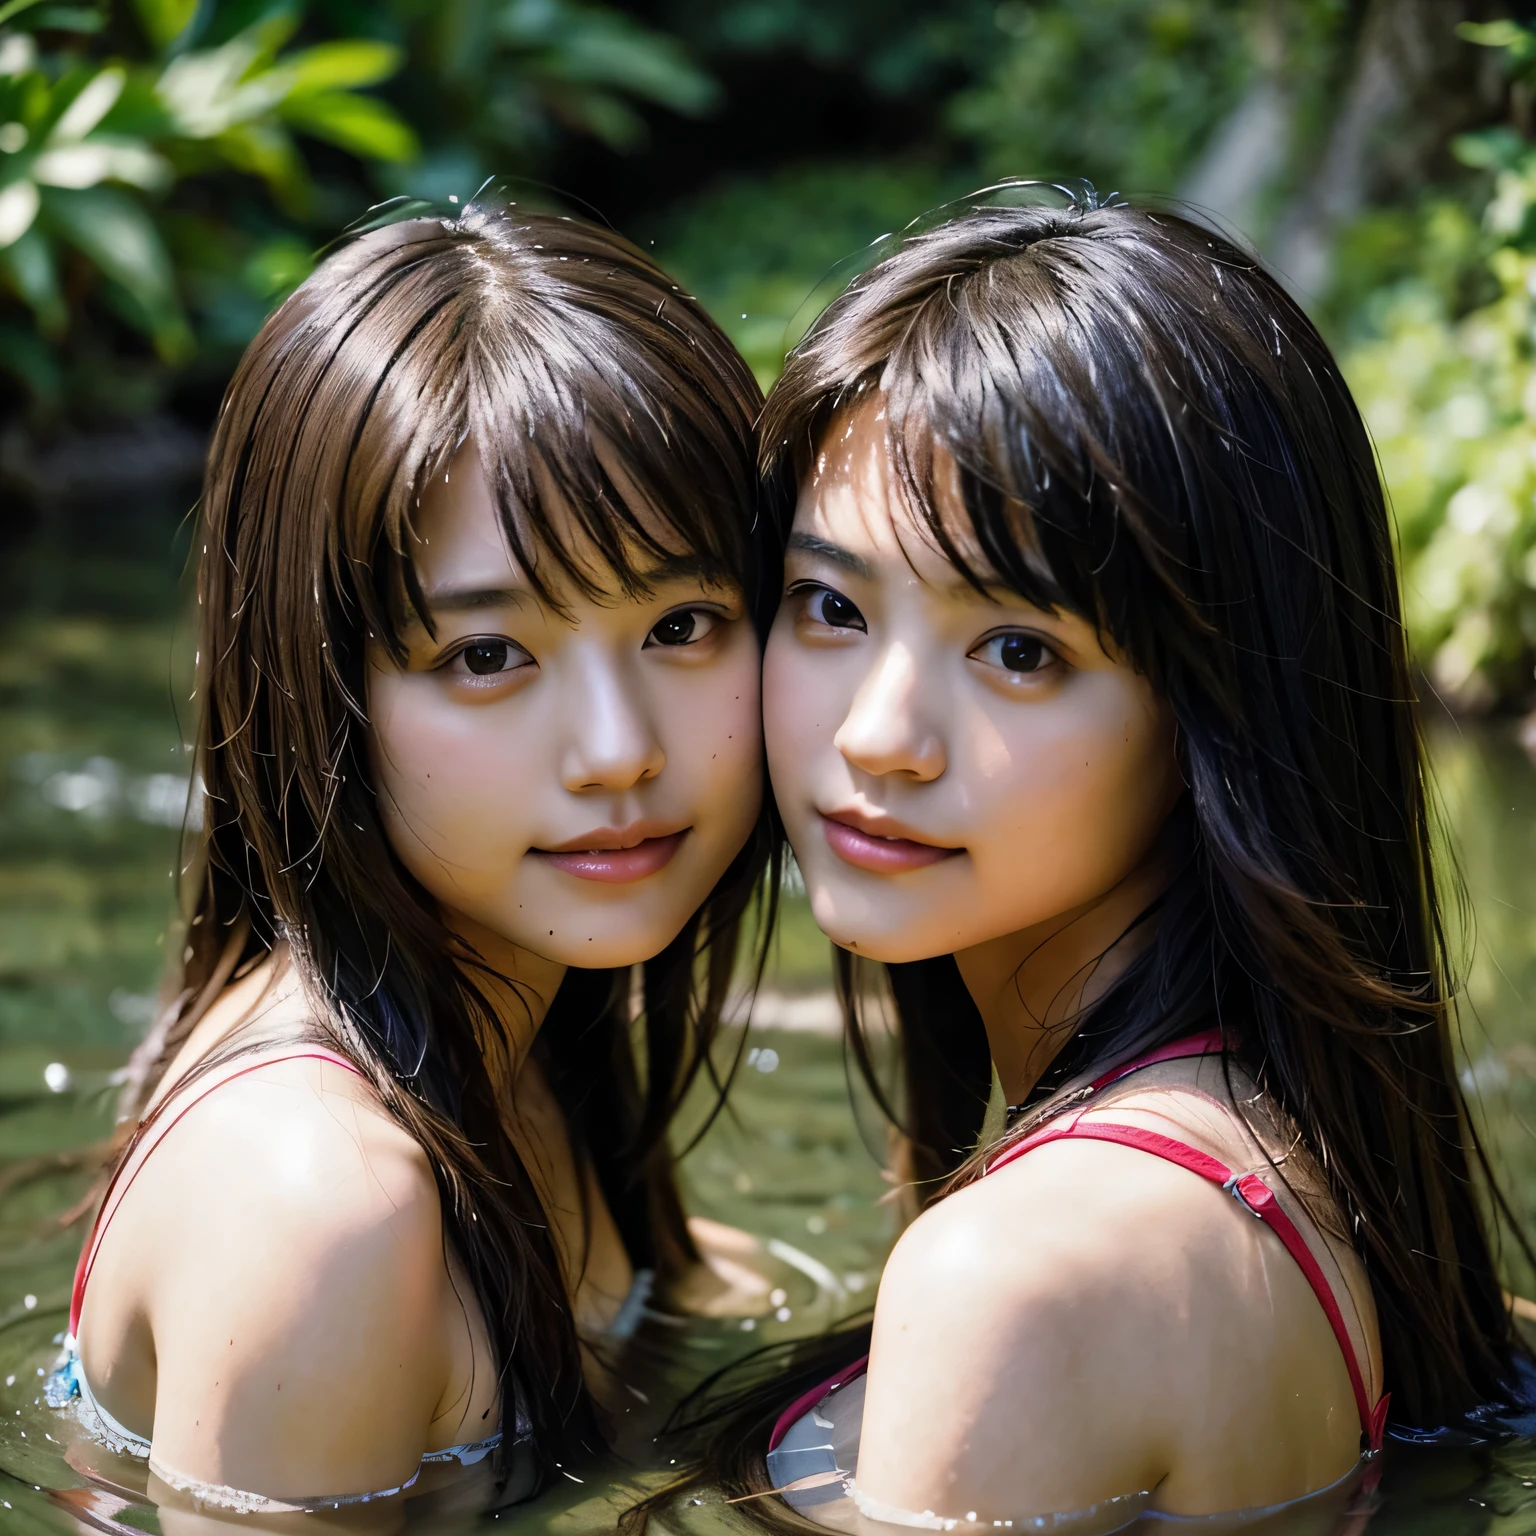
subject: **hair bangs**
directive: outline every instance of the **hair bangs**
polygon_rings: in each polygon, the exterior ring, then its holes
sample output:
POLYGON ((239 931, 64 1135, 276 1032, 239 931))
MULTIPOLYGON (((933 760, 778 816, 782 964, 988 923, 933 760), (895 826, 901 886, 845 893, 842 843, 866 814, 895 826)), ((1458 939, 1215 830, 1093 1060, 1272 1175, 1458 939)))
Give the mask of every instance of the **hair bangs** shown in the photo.
POLYGON ((623 600, 649 595, 654 577, 684 564, 711 582, 740 586, 762 619, 772 598, 762 565, 750 434, 761 396, 740 357, 697 304, 625 241, 572 220, 472 209, 455 221, 417 220, 376 233, 353 281, 374 290, 348 296, 365 315, 335 350, 338 364, 354 349, 373 390, 342 471, 342 546, 332 550, 332 585, 359 602, 367 628, 400 656, 402 625, 426 611, 411 555, 413 519, 427 485, 467 443, 476 445, 511 551, 540 600, 563 612, 563 592, 623 600), (384 300, 420 316, 380 371, 368 313, 384 300))

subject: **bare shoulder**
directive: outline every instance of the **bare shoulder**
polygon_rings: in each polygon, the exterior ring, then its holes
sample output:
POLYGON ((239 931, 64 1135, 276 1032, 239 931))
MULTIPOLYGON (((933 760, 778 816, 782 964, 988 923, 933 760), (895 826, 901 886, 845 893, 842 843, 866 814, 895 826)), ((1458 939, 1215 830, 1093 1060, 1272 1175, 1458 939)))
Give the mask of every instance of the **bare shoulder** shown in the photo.
POLYGON ((900 1238, 882 1278, 880 1304, 894 1306, 932 1293, 931 1287, 958 1288, 967 1304, 1016 1311, 1050 1305, 1056 1297, 1085 1298, 1085 1286, 1120 1309, 1146 1304, 1146 1285, 1166 1271, 1169 1245, 1221 1219, 1227 1204, 1201 1180, 1133 1149, 1082 1139, 1045 1145, 930 1207, 900 1238))
POLYGON ((939 1203, 909 1228, 891 1256, 878 1296, 858 1476, 860 1487, 897 1508, 1004 1518, 1077 1510, 1104 1499, 1158 1490, 1158 1508, 1196 1514, 1296 1496, 1331 1481, 1351 1464, 1350 1442, 1325 1433, 1305 1445, 1282 1424, 1284 1444, 1267 1463, 1238 1451, 1238 1471, 1228 1475, 1234 1447, 1263 1441, 1270 1398, 1280 1411, 1310 1386, 1282 1356, 1293 1345, 1324 1372, 1343 1369, 1322 1314, 1290 1258, 1214 1186, 1178 1167, 1126 1147, 1085 1140, 1050 1143, 939 1203))
MULTIPOLYGON (((326 1060, 294 1059, 261 1065, 197 1101, 165 1136, 125 1198, 101 1258, 120 1278, 119 1294, 136 1294, 152 1341, 155 1370, 153 1445, 157 1463, 187 1476, 278 1497, 371 1491, 399 1484, 418 1464, 450 1367, 441 1213, 435 1181, 422 1149, 387 1116, 358 1076, 326 1060)), ((87 1304, 101 1281, 110 1307, 111 1279, 94 1273, 87 1304)), ((88 1315, 81 1333, 89 1345, 96 1320, 88 1315)))
POLYGON ((435 1208, 435 1187, 426 1155, 412 1137, 387 1114, 366 1079, 328 1059, 298 1057, 259 1063, 184 1107, 172 1102, 167 1111, 174 1119, 134 1182, 129 1198, 137 1197, 141 1186, 171 1184, 193 1196, 199 1189, 219 1189, 222 1207, 279 1221, 300 1221, 311 1208, 323 1211, 332 1227, 394 1211, 404 1219, 424 1200, 435 1208))

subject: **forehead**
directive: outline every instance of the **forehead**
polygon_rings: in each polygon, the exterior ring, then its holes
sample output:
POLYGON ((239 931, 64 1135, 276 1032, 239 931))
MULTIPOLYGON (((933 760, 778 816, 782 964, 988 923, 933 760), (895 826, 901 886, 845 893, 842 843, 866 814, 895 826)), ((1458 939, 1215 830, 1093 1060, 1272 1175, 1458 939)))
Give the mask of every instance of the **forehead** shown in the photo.
MULTIPOLYGON (((801 486, 795 516, 794 530, 879 560, 898 559, 922 580, 950 584, 960 574, 942 551, 900 474, 881 394, 874 390, 837 414, 818 445, 816 457, 801 486)), ((936 512, 959 550, 984 577, 988 570, 965 512, 958 470, 952 457, 936 444, 933 451, 931 492, 936 512)))
MULTIPOLYGON (((427 592, 490 582, 525 586, 527 575, 510 546, 499 506, 481 456, 472 440, 458 450, 446 467, 426 484, 412 522, 412 556, 419 581, 427 592)), ((534 478, 551 534, 574 565, 593 574, 596 586, 618 594, 621 584, 548 475, 535 467, 534 478)), ((642 508, 637 518, 662 552, 632 549, 633 566, 643 570, 662 564, 668 574, 682 574, 691 556, 677 532, 654 515, 647 517, 637 492, 627 505, 642 508)), ((573 598, 572 585, 553 562, 540 561, 540 579, 561 604, 573 598)), ((621 495, 634 491, 623 465, 610 454, 603 465, 621 495)))

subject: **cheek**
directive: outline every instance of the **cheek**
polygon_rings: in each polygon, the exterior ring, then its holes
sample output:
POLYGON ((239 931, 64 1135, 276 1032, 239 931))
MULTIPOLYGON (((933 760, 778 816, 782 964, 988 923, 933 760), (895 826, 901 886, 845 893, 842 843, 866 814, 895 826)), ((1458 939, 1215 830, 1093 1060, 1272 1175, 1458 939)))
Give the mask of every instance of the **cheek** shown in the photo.
POLYGON ((1143 860, 1178 796, 1180 784, 1174 755, 1172 721, 1135 685, 1113 677, 1099 686, 1009 721, 984 713, 967 733, 980 835, 970 843, 979 874, 1005 899, 1012 892, 1063 911, 1105 892, 1143 860))
POLYGON ((820 752, 829 747, 846 712, 830 657, 813 656, 789 634, 787 619, 778 621, 771 633, 764 656, 762 714, 766 753, 775 790, 785 816, 793 816, 813 779, 820 752))
POLYGON ((518 811, 519 797, 507 794, 509 785, 529 782, 535 766, 520 759, 518 747, 527 745, 526 733, 498 729, 502 712, 493 707, 465 708, 441 699, 432 683, 418 675, 374 673, 369 686, 370 752, 382 821, 394 851, 418 879, 439 897, 460 896, 480 872, 504 866, 510 849, 526 836, 518 811))
POLYGON ((689 795, 703 810, 727 802, 744 814, 748 825, 756 816, 761 800, 762 726, 761 699, 761 660, 755 636, 748 632, 740 636, 721 664, 698 677, 681 672, 655 712, 662 722, 668 773, 691 786, 689 795))

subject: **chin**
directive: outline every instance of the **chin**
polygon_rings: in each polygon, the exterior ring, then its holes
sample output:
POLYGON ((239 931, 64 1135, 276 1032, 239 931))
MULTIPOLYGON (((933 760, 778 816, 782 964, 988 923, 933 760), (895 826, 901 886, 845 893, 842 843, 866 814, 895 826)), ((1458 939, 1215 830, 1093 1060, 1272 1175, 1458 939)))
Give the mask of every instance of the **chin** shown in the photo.
POLYGON ((547 935, 530 935, 523 943, 525 947, 555 963, 580 969, 620 969, 648 961, 662 952, 681 929, 680 924, 678 929, 659 932, 649 927, 642 931, 582 934, 573 929, 552 938, 547 935))
POLYGON ((866 907, 855 917, 819 892, 823 900, 812 899, 812 912, 817 924, 835 945, 855 955, 875 962, 895 964, 932 958, 953 952, 954 946, 946 939, 926 938, 894 912, 883 919, 881 914, 866 907))

